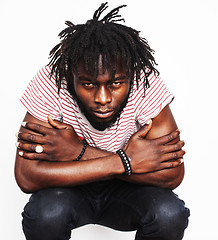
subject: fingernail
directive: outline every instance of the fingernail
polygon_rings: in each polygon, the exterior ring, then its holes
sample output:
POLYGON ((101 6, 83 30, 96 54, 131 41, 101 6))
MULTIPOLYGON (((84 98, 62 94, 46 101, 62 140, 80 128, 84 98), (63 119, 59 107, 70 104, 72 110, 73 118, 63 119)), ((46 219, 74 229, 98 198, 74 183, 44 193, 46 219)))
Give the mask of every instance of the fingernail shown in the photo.
POLYGON ((145 124, 149 125, 152 121, 152 119, 149 119, 145 124))
POLYGON ((53 121, 54 119, 50 113, 48 116, 48 117, 52 119, 53 121))
POLYGON ((182 130, 181 129, 177 129, 178 132, 181 133, 182 133, 182 130))
POLYGON ((184 159, 181 159, 180 162, 180 166, 183 162, 184 164, 184 159))
POLYGON ((19 142, 16 142, 15 145, 18 149, 19 147, 19 142))
POLYGON ((21 123, 22 127, 25 127, 27 123, 28 122, 23 122, 21 123))
POLYGON ((18 154, 21 156, 23 156, 23 152, 21 150, 18 154))
POLYGON ((16 131, 15 136, 18 137, 19 132, 17 132, 16 131))

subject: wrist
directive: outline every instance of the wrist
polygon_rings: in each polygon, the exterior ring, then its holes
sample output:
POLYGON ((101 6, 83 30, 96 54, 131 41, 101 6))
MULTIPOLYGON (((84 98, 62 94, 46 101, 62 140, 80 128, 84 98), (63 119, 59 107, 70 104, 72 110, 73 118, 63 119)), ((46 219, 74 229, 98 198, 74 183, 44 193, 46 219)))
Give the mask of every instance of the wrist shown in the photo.
POLYGON ((87 143, 85 139, 82 140, 83 144, 83 147, 80 153, 76 159, 74 160, 77 161, 81 160, 81 159, 83 156, 86 150, 88 144, 87 143))
POLYGON ((81 160, 88 160, 100 158, 106 157, 110 157, 114 155, 113 153, 97 148, 89 145, 88 144, 85 152, 81 160))
POLYGON ((116 153, 118 154, 122 162, 123 166, 125 170, 125 175, 130 176, 132 174, 132 170, 131 163, 130 164, 131 159, 128 157, 123 149, 119 149, 116 153))
POLYGON ((114 164, 113 163, 114 174, 117 175, 124 175, 125 173, 125 168, 119 155, 117 154, 113 154, 113 155, 112 159, 114 164))

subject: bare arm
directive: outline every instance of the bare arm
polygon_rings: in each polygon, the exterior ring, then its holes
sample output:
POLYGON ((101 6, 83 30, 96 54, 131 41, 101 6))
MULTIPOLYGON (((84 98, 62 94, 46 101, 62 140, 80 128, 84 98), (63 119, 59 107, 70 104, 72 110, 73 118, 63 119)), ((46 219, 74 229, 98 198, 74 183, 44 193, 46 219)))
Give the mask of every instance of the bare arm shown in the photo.
MULTIPOLYGON (((29 129, 21 127, 19 135, 20 142, 18 152, 16 157, 15 172, 16 180, 23 191, 28 192, 33 192, 40 189, 57 186, 71 186, 99 180, 103 180, 119 176, 124 173, 124 168, 120 159, 117 154, 110 153, 99 149, 88 146, 88 147, 82 160, 89 160, 76 162, 71 160, 76 159, 82 148, 82 144, 75 133, 74 129, 68 125, 67 129, 59 130, 51 129, 51 125, 45 122, 41 122, 29 114, 26 114, 24 121, 28 122, 27 126, 29 129), (34 152, 36 143, 43 144, 44 152, 40 154, 34 152), (19 155, 20 149, 22 149, 22 155, 19 155), (38 136, 35 132, 41 132, 38 136), (33 131, 29 131, 31 127, 33 131)), ((143 162, 141 158, 133 157, 132 165, 134 173, 142 173, 155 172, 164 169, 172 168, 178 166, 180 162, 172 159, 172 154, 168 154, 172 149, 162 145, 169 142, 169 137, 174 138, 179 135, 178 131, 156 140, 151 140, 143 139, 143 141, 131 140, 128 146, 130 150, 132 149, 133 153, 137 153, 143 150, 143 162), (148 148, 143 148, 144 144, 149 145, 152 141, 153 145, 148 148), (166 155, 157 150, 163 149, 164 147, 166 155), (165 162, 171 158, 171 163, 165 162), (136 147, 135 142, 138 143, 136 147)), ((146 180, 139 175, 136 175, 127 180, 145 184, 149 184, 153 182, 150 177, 146 180)), ((182 151, 178 151, 179 156, 183 155, 182 151)), ((147 133, 146 127, 144 128, 145 134, 147 133)))
MULTIPOLYGON (((107 156, 88 161, 81 161, 77 162, 73 161, 66 161, 61 162, 55 161, 40 161, 36 155, 42 156, 35 153, 31 153, 29 160, 23 158, 25 157, 19 155, 20 150, 19 147, 16 155, 15 172, 15 176, 18 184, 23 191, 28 193, 36 191, 44 188, 56 186, 71 186, 104 179, 107 178, 111 178, 115 175, 124 173, 122 163, 117 155, 110 153, 104 154, 102 150, 95 149, 95 155, 96 157, 100 155, 99 152, 101 152, 101 156, 106 154, 107 156)), ((28 113, 27 113, 23 121, 29 122, 38 123, 43 126, 51 127, 48 123, 40 121, 35 118, 28 113)), ((74 141, 76 145, 74 149, 78 149, 78 151, 74 154, 78 155, 82 148, 82 144, 79 140, 74 141)), ((31 131, 25 128, 21 127, 22 134, 28 133, 32 133, 31 131)), ((94 150, 92 148, 88 148, 87 155, 91 154, 94 150)), ((36 140, 31 138, 30 141, 35 141, 36 140)), ((24 143, 26 141, 20 141, 24 143)))
MULTIPOLYGON (((124 180, 140 184, 152 185, 164 188, 168 188, 173 189, 180 185, 183 179, 184 175, 184 164, 180 164, 178 167, 166 169, 149 173, 143 174, 134 174, 129 177, 124 176, 120 176, 118 177, 124 180)), ((169 106, 168 104, 157 117, 153 119, 153 123, 151 129, 146 136, 146 139, 154 139, 167 134, 173 131, 173 130, 177 129, 177 126, 169 106)), ((179 137, 168 143, 171 144, 179 142, 179 137)))

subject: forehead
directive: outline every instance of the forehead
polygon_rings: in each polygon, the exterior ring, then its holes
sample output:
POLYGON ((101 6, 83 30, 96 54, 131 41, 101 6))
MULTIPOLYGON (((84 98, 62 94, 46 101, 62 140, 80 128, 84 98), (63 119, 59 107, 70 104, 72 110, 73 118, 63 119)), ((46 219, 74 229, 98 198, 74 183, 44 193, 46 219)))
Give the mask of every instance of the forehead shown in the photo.
POLYGON ((119 73, 126 74, 127 71, 120 57, 115 61, 110 61, 107 59, 103 60, 102 55, 99 55, 98 61, 89 63, 84 60, 83 58, 79 60, 77 65, 76 68, 76 72, 79 74, 83 73, 97 77, 97 75, 106 73, 113 76, 115 74, 119 73))

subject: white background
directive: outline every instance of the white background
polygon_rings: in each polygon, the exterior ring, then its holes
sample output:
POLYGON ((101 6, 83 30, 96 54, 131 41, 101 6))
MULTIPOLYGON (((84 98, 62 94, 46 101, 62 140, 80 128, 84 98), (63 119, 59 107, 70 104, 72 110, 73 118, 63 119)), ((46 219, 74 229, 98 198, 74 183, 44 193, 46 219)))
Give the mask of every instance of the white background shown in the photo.
MULTIPOLYGON (((217 128, 218 114, 217 110, 218 96, 217 73, 218 35, 217 31, 218 17, 218 4, 216 0, 134 0, 110 0, 109 5, 110 9, 125 3, 129 6, 121 10, 121 14, 126 20, 126 24, 141 31, 141 36, 147 38, 152 48, 156 50, 155 56, 158 63, 158 68, 163 78, 176 97, 171 106, 179 127, 183 130, 182 137, 186 142, 187 153, 185 158, 186 172, 185 178, 181 186, 176 191, 191 210, 190 224, 185 234, 184 240, 218 240, 217 229, 218 200, 217 187, 218 177, 217 169, 218 165, 217 128)), ((15 183, 13 170, 14 166, 15 146, 16 139, 14 135, 18 130, 26 110, 20 105, 19 98, 29 81, 42 66, 48 63, 48 54, 50 50, 59 40, 57 35, 65 27, 64 20, 70 20, 75 24, 82 23, 91 18, 93 13, 98 7, 102 1, 44 0, 31 1, 27 0, 6 0, 0 2, 0 78, 1 129, 0 148, 1 157, 0 178, 1 189, 0 202, 0 238, 6 240, 24 240, 21 225, 21 218, 20 214, 29 196, 21 192, 15 183)), ((121 233, 101 227, 88 226, 75 231, 73 239, 77 240, 92 239, 98 240, 102 239, 106 240, 113 239, 127 240, 134 239, 134 233, 121 233)))

